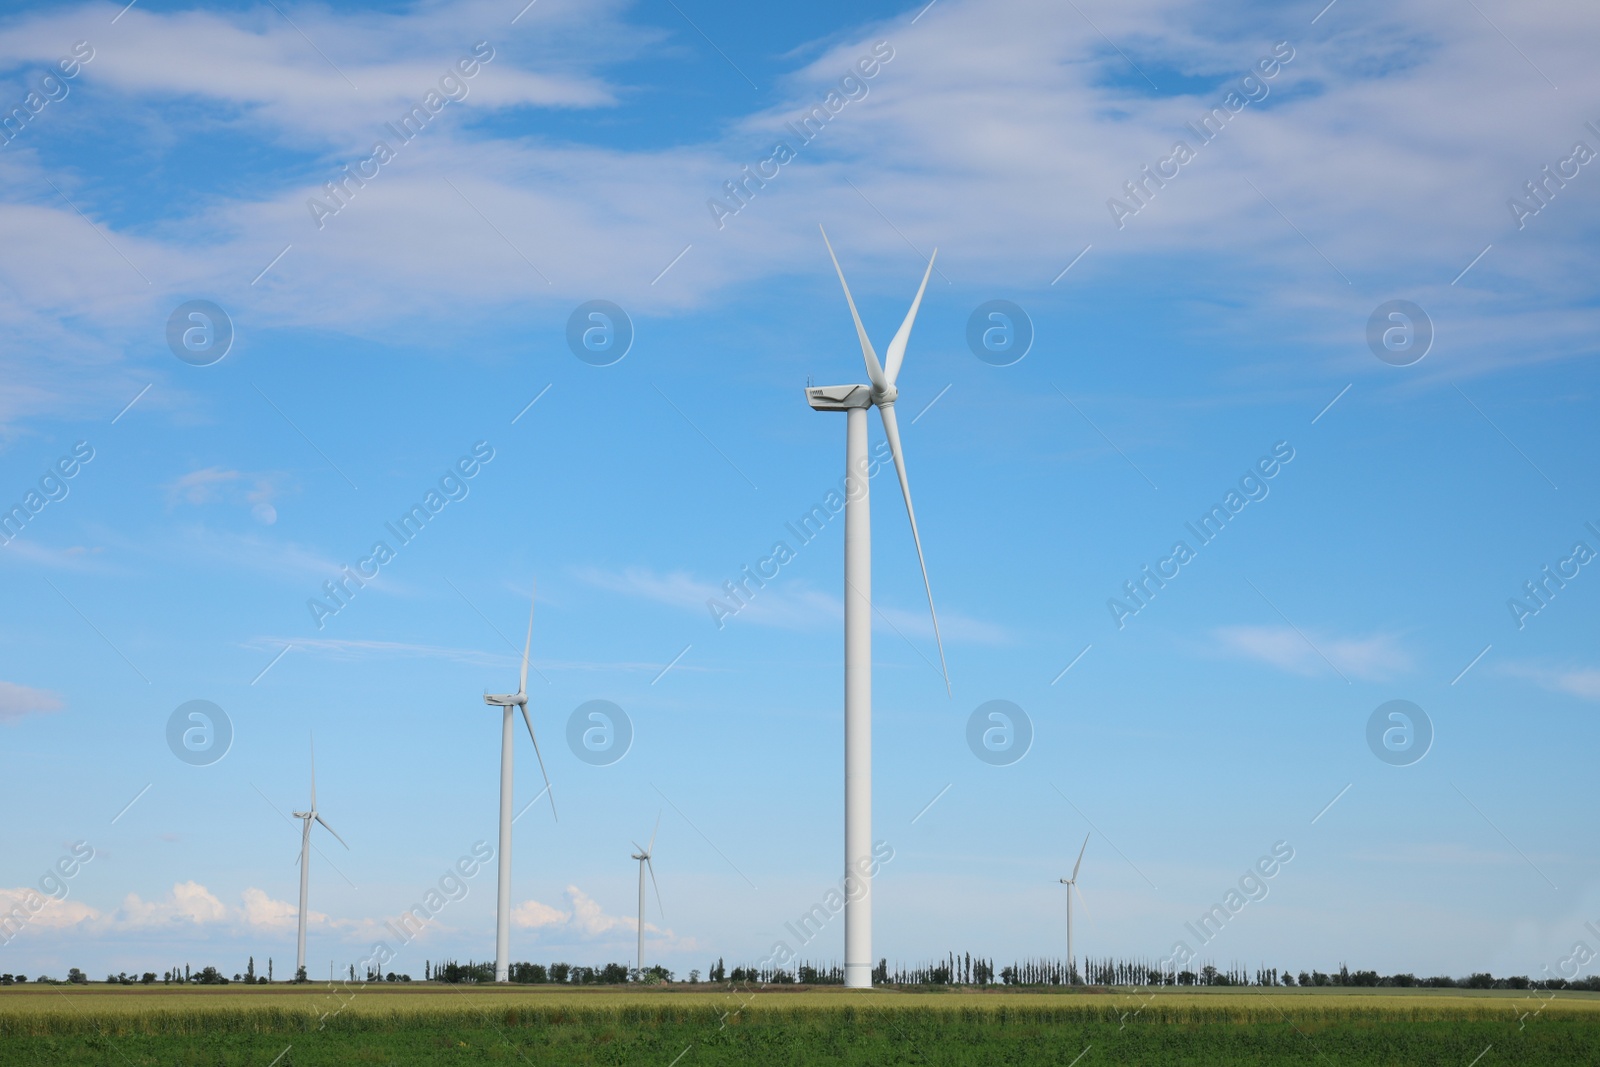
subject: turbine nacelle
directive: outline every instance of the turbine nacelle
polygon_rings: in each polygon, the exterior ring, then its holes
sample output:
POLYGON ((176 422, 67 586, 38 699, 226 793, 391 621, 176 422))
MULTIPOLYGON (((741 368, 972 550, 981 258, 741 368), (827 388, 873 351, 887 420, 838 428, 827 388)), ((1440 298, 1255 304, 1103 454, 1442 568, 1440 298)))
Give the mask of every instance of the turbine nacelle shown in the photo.
POLYGON ((859 408, 864 409, 878 402, 870 385, 839 385, 835 386, 807 387, 806 392, 807 402, 814 410, 825 411, 846 411, 859 408))
POLYGON ((485 705, 508 707, 517 706, 526 706, 527 700, 525 693, 498 695, 484 694, 485 705))

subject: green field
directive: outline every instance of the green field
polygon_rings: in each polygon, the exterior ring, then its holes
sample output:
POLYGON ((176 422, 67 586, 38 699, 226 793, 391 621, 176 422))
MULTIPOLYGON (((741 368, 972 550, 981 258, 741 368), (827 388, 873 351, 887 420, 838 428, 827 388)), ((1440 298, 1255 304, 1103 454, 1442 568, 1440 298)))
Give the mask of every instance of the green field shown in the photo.
POLYGON ((269 987, 187 988, 26 986, 0 989, 0 1064, 247 1065, 286 1067, 343 1064, 678 1064, 955 1064, 1325 1065, 1543 1065, 1600 1063, 1600 995, 1406 990, 1261 989, 1069 991, 964 990, 847 992, 835 987, 736 990, 676 987, 655 990, 281 985, 269 987))

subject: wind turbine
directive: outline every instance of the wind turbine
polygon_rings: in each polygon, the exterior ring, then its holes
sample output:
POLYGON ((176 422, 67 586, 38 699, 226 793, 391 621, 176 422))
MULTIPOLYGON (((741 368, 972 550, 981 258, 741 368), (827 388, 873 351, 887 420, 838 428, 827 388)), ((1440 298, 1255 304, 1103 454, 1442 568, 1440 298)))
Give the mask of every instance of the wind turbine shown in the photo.
POLYGON ((871 385, 807 387, 808 404, 817 411, 844 411, 847 415, 847 491, 845 530, 845 858, 847 886, 860 885, 861 892, 845 894, 845 986, 870 989, 872 973, 871 914, 871 561, 866 409, 877 406, 894 461, 927 593, 948 694, 949 678, 909 488, 894 408, 898 395, 895 384, 915 318, 933 265, 932 256, 911 308, 888 346, 881 366, 865 330, 834 252, 823 230, 823 237, 848 301, 871 385))
POLYGON ((644 980, 643 954, 645 899, 645 869, 649 868, 650 878, 658 899, 658 909, 664 912, 659 893, 659 887, 654 874, 652 858, 654 841, 659 828, 660 814, 656 826, 651 835, 649 847, 642 847, 633 841, 634 847, 640 850, 631 857, 640 862, 639 875, 638 916, 637 937, 638 950, 637 956, 640 981, 644 980))
POLYGON ((1062 878, 1059 882, 1068 886, 1066 920, 1066 937, 1068 961, 1068 984, 1075 984, 1075 960, 1073 955, 1072 932, 1072 914, 1071 901, 1073 892, 1082 893, 1077 887, 1077 876, 1090 835, 1086 834, 1084 842, 1070 878, 1062 878))
POLYGON ((495 981, 501 983, 509 981, 509 953, 511 849, 514 733, 513 708, 520 708, 546 783, 546 792, 550 792, 553 817, 555 813, 554 799, 527 709, 526 687, 534 609, 531 601, 528 629, 521 664, 518 690, 515 694, 499 695, 485 694, 483 698, 487 705, 503 708, 499 826, 498 891, 496 937, 495 981))
POLYGON ((302 845, 299 859, 300 873, 297 944, 297 960, 296 979, 300 977, 305 967, 308 895, 308 876, 311 828, 313 821, 320 824, 348 849, 348 845, 321 816, 317 809, 315 779, 314 738, 311 745, 311 789, 309 810, 293 812, 293 816, 302 821, 302 845))

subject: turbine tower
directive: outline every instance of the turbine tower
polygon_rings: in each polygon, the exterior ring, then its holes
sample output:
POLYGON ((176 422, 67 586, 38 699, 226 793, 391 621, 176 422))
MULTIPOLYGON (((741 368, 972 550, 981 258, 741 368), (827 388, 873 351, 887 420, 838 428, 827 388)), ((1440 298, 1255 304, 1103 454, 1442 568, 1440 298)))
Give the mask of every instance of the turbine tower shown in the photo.
POLYGON ((531 601, 528 630, 521 662, 518 691, 514 694, 500 695, 485 694, 483 698, 487 705, 501 707, 503 711, 501 738, 502 742, 500 788, 497 920, 496 933, 495 982, 502 983, 509 981, 509 950, 511 849, 514 733, 513 708, 519 708, 530 735, 551 800, 552 814, 556 815, 554 799, 527 709, 526 687, 534 609, 531 601))
POLYGON ((1090 834, 1086 834, 1084 842, 1070 878, 1063 878, 1059 881, 1068 887, 1066 918, 1066 939, 1068 962, 1068 984, 1075 984, 1075 960, 1073 954, 1073 937, 1071 901, 1073 892, 1078 892, 1081 898, 1081 891, 1077 887, 1078 873, 1090 834))
POLYGON ((659 828, 660 814, 647 847, 642 847, 633 842, 635 848, 640 850, 633 854, 632 859, 640 862, 639 879, 637 941, 637 954, 639 981, 644 981, 643 949, 645 917, 645 871, 648 866, 651 881, 658 899, 658 910, 664 912, 659 894, 659 887, 654 874, 652 858, 654 842, 659 828))
POLYGON ((315 779, 314 738, 311 747, 311 797, 309 810, 293 812, 293 816, 302 821, 302 844, 299 858, 300 874, 297 944, 297 967, 295 975, 297 981, 305 968, 308 895, 308 876, 311 827, 313 822, 319 823, 348 849, 348 845, 321 816, 317 809, 315 779))
POLYGON ((848 302, 864 358, 870 385, 807 387, 807 402, 817 411, 842 411, 847 414, 845 556, 845 875, 847 887, 859 885, 861 891, 845 893, 845 985, 850 988, 870 988, 872 979, 871 900, 871 568, 867 433, 867 408, 877 406, 898 476, 927 593, 946 687, 949 693, 948 674, 908 483, 894 409, 898 394, 895 383, 933 263, 931 256, 922 283, 902 324, 890 342, 881 365, 864 328, 840 266, 824 231, 823 237, 848 302))

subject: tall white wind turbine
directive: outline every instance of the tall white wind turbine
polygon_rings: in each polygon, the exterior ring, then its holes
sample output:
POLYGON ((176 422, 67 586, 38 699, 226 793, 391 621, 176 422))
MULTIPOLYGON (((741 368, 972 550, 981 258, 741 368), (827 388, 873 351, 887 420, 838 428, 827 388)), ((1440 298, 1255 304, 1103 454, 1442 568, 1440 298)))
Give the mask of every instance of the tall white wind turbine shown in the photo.
POLYGON ((1073 955, 1073 936, 1071 899, 1074 892, 1081 893, 1077 886, 1077 877, 1090 835, 1086 834, 1084 842, 1070 878, 1063 878, 1059 881, 1068 887, 1066 918, 1066 940, 1068 963, 1068 984, 1075 984, 1075 959, 1073 955))
POLYGON ((314 739, 311 746, 311 785, 309 810, 293 812, 293 816, 302 821, 302 845, 299 859, 300 875, 297 944, 297 967, 295 975, 297 980, 305 967, 308 896, 308 877, 311 827, 313 822, 319 823, 343 845, 349 847, 318 812, 316 798, 314 746, 314 739))
POLYGON ((639 879, 637 941, 637 955, 639 978, 641 982, 644 978, 643 949, 645 918, 645 871, 648 866, 651 881, 658 900, 658 910, 664 912, 653 868, 653 847, 659 827, 660 815, 647 847, 640 847, 636 841, 632 843, 639 851, 633 854, 632 858, 640 863, 639 879))
POLYGON ((526 689, 534 607, 530 602, 530 614, 519 678, 519 689, 515 694, 499 695, 485 694, 483 699, 487 705, 503 708, 499 825, 498 884, 495 970, 495 981, 502 983, 509 981, 509 953, 511 848, 514 738, 513 709, 519 707, 530 736, 551 800, 552 814, 556 815, 554 799, 528 712, 526 689))
POLYGON ((898 395, 895 383, 934 260, 930 257, 922 282, 906 316, 880 362, 860 318, 839 264, 824 231, 823 237, 847 298, 871 384, 813 387, 806 390, 808 404, 817 411, 844 411, 847 415, 847 494, 845 530, 845 859, 847 884, 861 887, 859 892, 847 892, 845 908, 845 986, 870 989, 872 972, 871 911, 871 562, 866 409, 877 406, 898 476, 928 597, 948 694, 949 678, 911 498, 894 409, 898 395))

